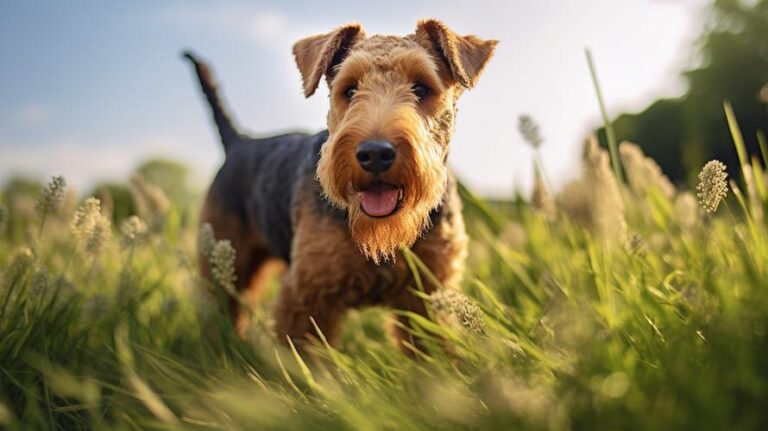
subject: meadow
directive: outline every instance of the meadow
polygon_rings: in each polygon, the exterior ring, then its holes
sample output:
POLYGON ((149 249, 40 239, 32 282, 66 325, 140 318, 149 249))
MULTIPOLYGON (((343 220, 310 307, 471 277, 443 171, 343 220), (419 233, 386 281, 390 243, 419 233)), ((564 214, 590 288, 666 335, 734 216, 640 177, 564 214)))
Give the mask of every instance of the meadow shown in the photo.
MULTIPOLYGON (((58 178, 29 196, 5 194, 0 203, 0 429, 57 429, 765 429, 768 425, 768 282, 768 233, 764 214, 768 206, 768 186, 761 159, 747 156, 734 116, 727 110, 741 167, 730 166, 731 180, 716 161, 703 168, 699 190, 676 188, 636 145, 612 143, 613 157, 591 139, 585 143, 582 175, 555 195, 547 188, 545 172, 539 170, 532 198, 490 203, 461 187, 471 244, 463 292, 425 297, 438 324, 421 319, 414 331, 430 350, 415 360, 407 359, 389 340, 390 311, 372 309, 349 314, 340 346, 317 343, 310 359, 276 341, 269 330, 274 289, 253 312, 254 321, 246 340, 238 339, 220 303, 230 294, 232 248, 198 232, 196 218, 197 198, 181 204, 166 199, 162 189, 136 176, 131 184, 138 214, 113 224, 114 203, 75 196, 58 178), (196 267, 199 250, 218 267, 215 280, 200 280, 196 267)), ((428 269, 406 251, 400 258, 408 260, 419 282, 430 277, 428 269)), ((541 145, 535 125, 526 119, 520 127, 531 145, 541 145)))

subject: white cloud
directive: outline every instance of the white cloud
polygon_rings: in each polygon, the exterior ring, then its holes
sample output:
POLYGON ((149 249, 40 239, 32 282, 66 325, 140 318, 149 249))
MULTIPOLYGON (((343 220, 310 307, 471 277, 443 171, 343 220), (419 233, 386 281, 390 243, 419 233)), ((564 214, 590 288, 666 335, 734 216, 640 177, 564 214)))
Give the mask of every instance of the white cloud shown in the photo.
POLYGON ((256 42, 265 44, 274 41, 286 32, 287 20, 283 14, 277 10, 244 4, 220 4, 200 6, 185 5, 176 5, 169 9, 167 15, 173 23, 184 26, 214 33, 227 34, 246 37, 256 42))
POLYGON ((250 27, 250 34, 258 41, 267 42, 279 37, 279 35, 285 31, 286 23, 284 16, 276 11, 267 11, 260 14, 254 18, 250 27))

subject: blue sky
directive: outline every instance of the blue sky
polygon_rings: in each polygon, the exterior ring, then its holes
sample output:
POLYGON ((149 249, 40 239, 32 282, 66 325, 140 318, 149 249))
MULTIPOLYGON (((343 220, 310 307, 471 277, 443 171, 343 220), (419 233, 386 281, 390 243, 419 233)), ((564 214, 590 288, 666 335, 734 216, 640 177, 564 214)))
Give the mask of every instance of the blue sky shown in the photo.
POLYGON ((582 49, 592 48, 610 111, 639 110, 656 97, 680 95, 684 88, 677 71, 691 63, 690 46, 698 33, 704 0, 523 0, 470 2, 462 1, 391 1, 381 2, 304 1, 288 2, 168 2, 146 1, 116 2, 5 1, 0 6, 0 179, 19 172, 43 178, 60 172, 83 191, 96 181, 123 179, 137 163, 150 156, 176 157, 194 167, 198 184, 205 185, 223 158, 189 67, 179 59, 179 51, 190 47, 212 62, 226 99, 241 126, 259 135, 290 129, 318 130, 323 127, 327 104, 325 88, 310 99, 304 99, 289 47, 295 40, 352 21, 360 21, 369 33, 408 34, 420 17, 440 18, 457 31, 501 40, 498 51, 476 89, 466 94, 461 102, 450 162, 459 175, 481 193, 498 196, 509 193, 513 187, 527 191, 532 181, 531 154, 516 131, 518 114, 529 113, 539 122, 545 139, 542 159, 551 182, 557 186, 578 173, 578 158, 583 137, 600 118, 582 49))

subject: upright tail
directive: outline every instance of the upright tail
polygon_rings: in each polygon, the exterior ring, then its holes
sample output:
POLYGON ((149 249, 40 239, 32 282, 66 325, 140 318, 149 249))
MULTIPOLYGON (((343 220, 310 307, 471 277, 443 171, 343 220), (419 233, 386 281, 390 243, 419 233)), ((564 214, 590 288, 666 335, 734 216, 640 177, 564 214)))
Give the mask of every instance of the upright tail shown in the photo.
POLYGON ((209 104, 224 147, 226 152, 231 144, 241 138, 241 134, 235 127, 218 94, 218 89, 210 69, 206 63, 198 59, 194 54, 189 51, 183 51, 182 56, 190 61, 194 66, 203 92, 209 104))

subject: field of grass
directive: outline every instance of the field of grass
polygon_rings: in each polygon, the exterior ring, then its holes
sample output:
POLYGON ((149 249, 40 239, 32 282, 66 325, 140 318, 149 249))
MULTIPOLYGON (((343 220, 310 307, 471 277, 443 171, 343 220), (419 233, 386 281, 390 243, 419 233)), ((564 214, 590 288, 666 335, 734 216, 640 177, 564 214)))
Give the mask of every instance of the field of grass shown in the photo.
MULTIPOLYGON (((418 360, 409 360, 390 342, 385 328, 392 314, 378 309, 350 313, 339 347, 318 345, 307 362, 275 340, 269 331, 271 294, 257 310, 248 340, 239 340, 218 303, 225 291, 197 277, 195 203, 169 205, 151 184, 138 188, 140 217, 112 227, 94 201, 61 203, 56 184, 44 191, 35 211, 4 195, 0 242, 0 428, 12 430, 43 429, 657 429, 766 429, 768 422, 768 233, 764 215, 768 193, 760 161, 744 159, 736 182, 725 183, 716 165, 704 171, 701 196, 674 188, 636 147, 623 144, 618 150, 626 183, 617 181, 608 153, 589 142, 585 148, 582 177, 552 197, 540 174, 532 200, 491 204, 462 189, 471 244, 463 294, 428 300, 443 325, 422 321, 416 332, 432 350, 418 360), (724 190, 729 195, 713 215, 698 203, 715 206, 724 190), (445 339, 450 347, 447 352, 437 340, 445 339)), ((219 243, 214 252, 226 280, 227 248, 219 243)), ((423 279, 430 275, 410 256, 413 267, 423 279)))

